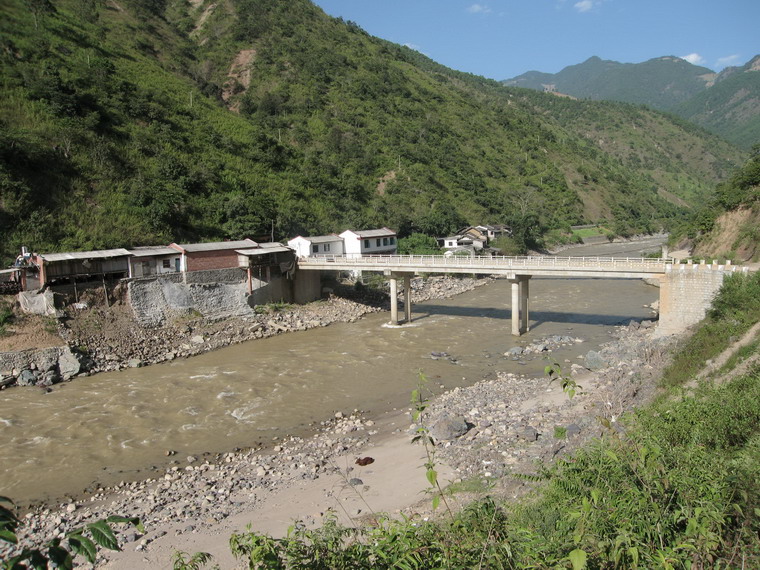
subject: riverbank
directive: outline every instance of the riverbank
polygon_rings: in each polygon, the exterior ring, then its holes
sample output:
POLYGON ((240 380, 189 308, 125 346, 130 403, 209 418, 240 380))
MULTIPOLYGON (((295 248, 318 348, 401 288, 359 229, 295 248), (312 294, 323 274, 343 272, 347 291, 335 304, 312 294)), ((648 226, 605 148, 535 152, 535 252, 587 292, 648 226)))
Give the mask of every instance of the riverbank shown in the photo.
MULTIPOLYGON (((417 426, 410 423, 409 410, 396 410, 372 421, 359 413, 341 413, 317 426, 317 433, 308 439, 291 437, 273 442, 271 447, 237 451, 210 458, 180 457, 158 477, 96 490, 93 495, 52 507, 34 509, 24 518, 27 541, 41 540, 113 514, 141 517, 146 529, 144 536, 129 528, 118 534, 123 553, 105 553, 98 564, 108 568, 169 567, 173 550, 211 552, 223 569, 235 566, 227 547, 229 534, 242 531, 249 522, 255 530, 281 537, 296 518, 315 525, 331 509, 345 525, 366 521, 380 512, 410 516, 432 516, 424 472, 425 450, 410 443, 417 426), (363 466, 356 464, 357 458, 373 458, 363 466)), ((664 362, 668 344, 651 338, 651 329, 636 324, 615 329, 615 340, 587 354, 584 361, 560 363, 583 388, 570 400, 558 384, 544 378, 502 373, 467 388, 453 389, 432 401, 423 419, 436 439, 439 480, 461 490, 449 499, 456 505, 466 504, 475 488, 508 498, 520 495, 530 487, 522 480, 509 477, 510 473, 534 473, 537 461, 551 461, 600 433, 599 416, 615 421, 623 412, 652 398, 654 378, 664 362)), ((537 353, 549 358, 560 344, 583 340, 569 337, 539 339, 511 358, 533 358, 537 353)))
MULTIPOLYGON (((34 334, 19 327, 19 335, 25 338, 24 350, 15 356, 5 351, 19 349, 13 335, 0 339, 0 353, 6 353, 4 359, 0 359, 0 389, 16 386, 38 386, 49 390, 55 384, 98 373, 146 366, 194 356, 246 341, 265 338, 288 332, 307 330, 342 322, 354 322, 367 314, 390 310, 388 294, 375 289, 335 284, 326 290, 325 299, 302 305, 266 305, 251 309, 250 314, 240 317, 204 317, 198 314, 180 317, 162 327, 143 327, 138 324, 123 287, 117 285, 107 303, 102 289, 89 290, 74 304, 67 306, 57 325, 59 336, 34 334), (47 349, 51 343, 64 346, 65 360, 63 365, 52 360, 47 349)), ((412 302, 417 303, 432 299, 449 298, 490 282, 490 278, 432 276, 412 279, 412 302)), ((40 318, 30 319, 30 328, 41 328, 40 318)))

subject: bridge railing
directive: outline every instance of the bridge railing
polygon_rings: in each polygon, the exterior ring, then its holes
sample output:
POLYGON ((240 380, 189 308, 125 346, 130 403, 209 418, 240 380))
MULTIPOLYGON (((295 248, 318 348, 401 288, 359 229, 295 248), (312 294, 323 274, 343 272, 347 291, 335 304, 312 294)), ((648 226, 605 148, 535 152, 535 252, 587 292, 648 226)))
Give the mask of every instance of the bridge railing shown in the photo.
POLYGON ((322 265, 326 263, 333 263, 345 266, 368 267, 394 267, 403 266, 426 267, 489 268, 519 268, 541 269, 563 268, 572 269, 621 270, 632 269, 664 272, 666 265, 674 263, 672 259, 663 259, 636 257, 566 257, 544 256, 500 256, 484 257, 429 255, 371 255, 360 257, 329 255, 321 255, 312 257, 303 257, 298 260, 299 265, 322 265))

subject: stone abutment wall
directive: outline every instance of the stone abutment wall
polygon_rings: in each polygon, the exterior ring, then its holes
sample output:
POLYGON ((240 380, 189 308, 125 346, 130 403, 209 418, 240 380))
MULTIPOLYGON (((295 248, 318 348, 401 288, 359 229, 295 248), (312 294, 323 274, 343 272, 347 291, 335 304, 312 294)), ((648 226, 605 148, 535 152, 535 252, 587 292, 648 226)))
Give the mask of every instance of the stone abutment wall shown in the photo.
POLYGON ((663 336, 681 333, 704 318, 715 296, 723 283, 724 277, 742 269, 728 265, 702 264, 681 264, 671 266, 664 276, 660 278, 660 315, 658 329, 658 336, 663 336))

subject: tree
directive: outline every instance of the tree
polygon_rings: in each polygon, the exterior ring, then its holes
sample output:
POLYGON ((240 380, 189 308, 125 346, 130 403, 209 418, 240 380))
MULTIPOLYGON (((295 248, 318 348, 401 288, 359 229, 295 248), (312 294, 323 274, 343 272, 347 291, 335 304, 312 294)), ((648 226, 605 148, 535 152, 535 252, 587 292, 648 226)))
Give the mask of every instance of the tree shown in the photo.
POLYGON ((435 238, 421 233, 413 233, 409 236, 398 240, 398 253, 404 255, 436 255, 440 254, 440 249, 435 238))
POLYGON ((55 8, 50 0, 24 0, 24 3, 32 14, 34 19, 34 23, 35 29, 38 29, 40 22, 45 15, 57 12, 55 8))

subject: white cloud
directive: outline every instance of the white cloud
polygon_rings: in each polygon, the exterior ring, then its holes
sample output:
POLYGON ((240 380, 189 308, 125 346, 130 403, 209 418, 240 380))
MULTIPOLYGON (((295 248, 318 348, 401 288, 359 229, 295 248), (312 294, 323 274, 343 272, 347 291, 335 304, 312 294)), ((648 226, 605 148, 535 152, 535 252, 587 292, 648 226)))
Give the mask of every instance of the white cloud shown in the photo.
POLYGON ((733 55, 722 57, 717 60, 716 65, 719 69, 729 66, 733 66, 741 63, 739 58, 741 57, 737 54, 733 54, 733 55))
POLYGON ((430 55, 424 51, 423 50, 419 45, 412 43, 407 42, 407 43, 402 44, 406 47, 428 57, 430 57, 430 55))
POLYGON ((574 4, 574 7, 578 12, 583 13, 590 11, 594 7, 595 3, 593 0, 582 0, 574 4))
POLYGON ((692 53, 685 56, 681 56, 681 58, 690 63, 694 65, 705 65, 705 60, 702 56, 697 53, 692 53))
POLYGON ((470 13, 476 14, 477 13, 482 13, 484 14, 491 13, 491 9, 488 6, 480 4, 473 4, 466 10, 470 13))

